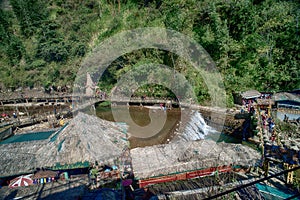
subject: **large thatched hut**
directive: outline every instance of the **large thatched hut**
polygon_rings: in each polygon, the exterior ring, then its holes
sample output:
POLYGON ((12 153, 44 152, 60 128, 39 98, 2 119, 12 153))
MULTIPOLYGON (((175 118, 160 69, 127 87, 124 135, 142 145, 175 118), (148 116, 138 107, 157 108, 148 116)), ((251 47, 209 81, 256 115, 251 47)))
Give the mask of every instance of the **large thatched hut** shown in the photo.
POLYGON ((71 122, 57 137, 53 142, 49 142, 44 148, 39 149, 38 153, 42 156, 39 159, 40 165, 46 166, 50 166, 56 163, 66 164, 70 164, 78 162, 91 161, 89 162, 102 161, 108 161, 116 158, 121 155, 122 151, 126 144, 125 140, 126 136, 117 124, 99 119, 99 118, 81 113, 79 113, 71 122))
POLYGON ((256 151, 248 147, 239 144, 217 143, 211 140, 199 140, 201 141, 180 142, 141 148, 132 149, 131 152, 133 169, 136 178, 140 179, 140 185, 145 185, 157 182, 169 181, 188 178, 189 177, 194 176, 194 172, 191 174, 188 173, 195 170, 212 169, 207 171, 203 171, 203 173, 211 173, 211 170, 230 171, 230 166, 235 166, 239 165, 244 166, 252 166, 256 165, 260 158, 260 154, 256 151), (162 179, 162 181, 158 181, 155 179, 162 179))
POLYGON ((124 129, 114 122, 109 122, 98 118, 98 117, 89 115, 82 113, 78 113, 67 126, 60 130, 54 133, 47 140, 41 140, 4 144, 0 145, 0 167, 1 177, 24 173, 31 172, 38 167, 45 167, 66 166, 69 168, 81 167, 77 163, 92 163, 96 161, 108 163, 118 158, 121 154, 123 149, 127 144, 126 135, 123 131, 124 129))

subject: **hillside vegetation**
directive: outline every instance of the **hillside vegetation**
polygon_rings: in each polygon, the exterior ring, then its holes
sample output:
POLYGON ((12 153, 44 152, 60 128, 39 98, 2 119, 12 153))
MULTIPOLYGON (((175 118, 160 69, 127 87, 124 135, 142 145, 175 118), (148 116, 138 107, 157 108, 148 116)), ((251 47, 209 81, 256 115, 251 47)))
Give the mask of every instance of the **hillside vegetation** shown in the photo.
MULTIPOLYGON (((100 42, 121 31, 142 27, 161 27, 176 30, 194 39, 205 48, 217 65, 218 70, 222 73, 226 90, 228 95, 228 104, 232 103, 231 92, 255 89, 262 91, 272 91, 289 90, 300 88, 299 71, 300 49, 300 3, 296 0, 193 0, 146 0, 142 1, 134 0, 31 0, 0 0, 0 66, 1 88, 7 88, 28 87, 71 84, 74 79, 82 61, 89 52, 100 42)), ((171 67, 183 74, 190 80, 198 97, 201 102, 209 100, 208 90, 200 76, 196 75, 194 70, 181 58, 169 52, 153 49, 143 49, 120 57, 110 65, 99 84, 102 90, 110 90, 121 76, 131 68, 140 64, 149 62, 163 64, 171 67)), ((157 85, 142 88, 142 92, 148 94, 152 92, 159 96, 167 96, 169 92, 157 85)))

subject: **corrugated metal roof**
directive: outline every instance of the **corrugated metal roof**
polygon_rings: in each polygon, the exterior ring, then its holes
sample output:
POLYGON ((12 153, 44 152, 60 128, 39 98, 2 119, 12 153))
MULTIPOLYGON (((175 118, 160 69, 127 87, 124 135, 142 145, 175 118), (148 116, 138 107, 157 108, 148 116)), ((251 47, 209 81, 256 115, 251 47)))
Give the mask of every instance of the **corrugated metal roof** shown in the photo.
POLYGON ((300 104, 300 97, 294 94, 286 92, 282 92, 280 93, 276 93, 274 96, 274 100, 277 101, 292 101, 299 102, 300 104))
POLYGON ((261 96, 261 93, 256 90, 248 90, 250 91, 246 91, 241 94, 242 98, 247 99, 257 98, 261 96))

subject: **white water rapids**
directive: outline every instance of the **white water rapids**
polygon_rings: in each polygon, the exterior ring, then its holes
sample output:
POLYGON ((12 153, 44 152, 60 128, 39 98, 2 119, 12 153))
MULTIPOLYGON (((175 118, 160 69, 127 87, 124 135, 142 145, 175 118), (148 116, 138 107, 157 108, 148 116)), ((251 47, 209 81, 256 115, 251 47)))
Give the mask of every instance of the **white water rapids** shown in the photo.
POLYGON ((201 114, 197 111, 193 111, 190 115, 188 122, 185 123, 183 129, 182 133, 178 133, 177 138, 176 136, 177 139, 187 141, 204 139, 206 135, 217 133, 219 132, 217 131, 208 125, 206 123, 204 119, 201 114))

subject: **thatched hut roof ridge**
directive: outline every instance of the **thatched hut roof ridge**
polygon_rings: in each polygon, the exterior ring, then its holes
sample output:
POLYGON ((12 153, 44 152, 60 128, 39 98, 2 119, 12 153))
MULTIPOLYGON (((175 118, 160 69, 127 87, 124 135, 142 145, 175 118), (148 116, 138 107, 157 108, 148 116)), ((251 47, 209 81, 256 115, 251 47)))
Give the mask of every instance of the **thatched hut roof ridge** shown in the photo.
MULTIPOLYGON (((52 162, 59 162, 63 164, 71 164, 80 161, 87 161, 106 160, 121 154, 123 147, 127 144, 123 141, 118 139, 122 134, 120 129, 115 123, 102 120, 94 116, 89 115, 81 113, 79 113, 70 123, 58 136, 57 141, 54 142, 54 145, 48 145, 49 147, 42 150, 41 149, 41 153, 48 153, 44 151, 51 152, 52 156, 52 162), (62 145, 58 152, 57 146, 62 145)), ((52 164, 47 160, 43 160, 47 163, 52 164)))

